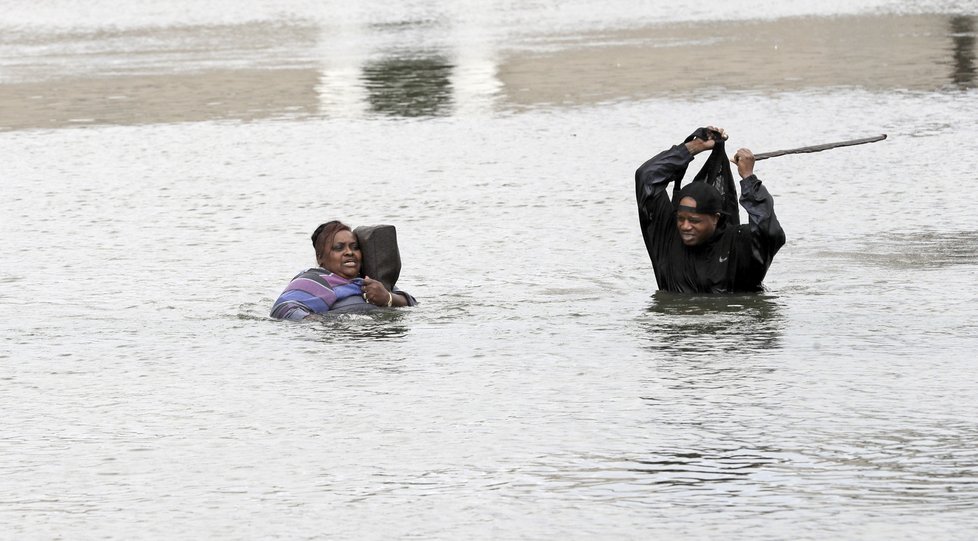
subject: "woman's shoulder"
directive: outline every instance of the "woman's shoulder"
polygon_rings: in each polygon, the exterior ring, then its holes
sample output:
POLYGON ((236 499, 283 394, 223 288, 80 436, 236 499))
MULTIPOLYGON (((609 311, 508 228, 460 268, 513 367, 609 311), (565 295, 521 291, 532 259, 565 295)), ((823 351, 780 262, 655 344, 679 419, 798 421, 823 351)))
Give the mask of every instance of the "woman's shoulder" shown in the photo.
POLYGON ((324 277, 332 274, 323 268, 315 267, 313 268, 309 268, 301 271, 293 277, 293 280, 304 278, 310 279, 311 278, 324 277))
POLYGON ((296 275, 292 280, 311 280, 331 288, 353 284, 354 285, 359 285, 361 278, 351 279, 327 270, 321 267, 313 267, 305 270, 296 275))
POLYGON ((292 280, 294 282, 300 280, 310 280, 331 288, 336 286, 343 285, 350 283, 351 281, 339 275, 333 273, 321 267, 314 267, 302 271, 295 275, 292 280))

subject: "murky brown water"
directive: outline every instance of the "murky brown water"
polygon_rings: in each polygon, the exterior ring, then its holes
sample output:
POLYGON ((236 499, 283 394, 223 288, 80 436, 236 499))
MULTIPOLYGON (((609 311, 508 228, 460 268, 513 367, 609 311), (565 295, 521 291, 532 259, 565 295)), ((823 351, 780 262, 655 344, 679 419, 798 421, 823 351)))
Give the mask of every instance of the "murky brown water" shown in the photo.
POLYGON ((899 90, 932 91, 950 88, 975 88, 975 17, 935 15, 882 16, 796 17, 772 21, 702 22, 646 27, 634 30, 587 34, 569 39, 554 38, 558 50, 541 52, 519 52, 500 65, 500 75, 508 101, 521 105, 598 103, 606 101, 697 95, 705 93, 734 91, 766 94, 820 89, 851 88, 879 92, 899 90))
POLYGON ((351 59, 342 42, 351 36, 331 33, 308 23, 271 22, 230 25, 47 33, 24 30, 8 33, 0 43, 7 51, 27 54, 6 59, 0 101, 5 107, 0 129, 54 128, 95 124, 139 124, 228 119, 307 118, 347 116, 352 112, 398 116, 446 116, 479 101, 495 112, 552 105, 574 106, 653 98, 697 98, 730 91, 765 94, 839 88, 862 89, 873 92, 970 89, 976 87, 975 17, 960 15, 856 15, 717 22, 699 21, 633 28, 540 35, 495 45, 491 52, 478 51, 474 60, 444 47, 365 50, 352 52, 355 74, 341 66, 351 59), (351 98, 363 103, 347 108, 351 98))
POLYGON ((383 9, 253 3, 249 18, 226 6, 181 9, 146 2, 114 7, 98 1, 68 17, 63 2, 5 3, 0 35, 0 230, 0 409, 0 531, 13 538, 555 538, 968 539, 977 526, 978 436, 974 352, 978 346, 978 245, 971 199, 960 191, 975 184, 975 10, 964 2, 903 9, 884 1, 863 12, 830 2, 804 10, 766 2, 715 2, 677 20, 666 7, 573 3, 449 7, 410 1, 383 9), (657 294, 633 207, 632 172, 645 159, 708 122, 728 128, 732 145, 764 151, 887 132, 885 143, 762 161, 756 170, 772 191, 789 242, 776 259, 762 296, 694 297, 657 294), (316 223, 396 223, 404 265, 399 285, 422 300, 415 310, 308 325, 271 321, 267 309, 291 276, 313 262, 307 236, 316 223))

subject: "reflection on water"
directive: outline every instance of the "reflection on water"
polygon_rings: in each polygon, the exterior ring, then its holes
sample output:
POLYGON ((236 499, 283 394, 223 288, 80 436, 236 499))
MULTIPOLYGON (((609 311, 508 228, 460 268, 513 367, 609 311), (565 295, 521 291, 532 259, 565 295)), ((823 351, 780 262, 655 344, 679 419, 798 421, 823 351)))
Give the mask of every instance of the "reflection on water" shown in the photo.
POLYGON ((450 115, 453 101, 451 79, 453 67, 443 55, 420 55, 394 56, 366 64, 363 68, 362 81, 368 92, 367 97, 371 110, 385 115, 407 117, 436 116, 445 116, 450 115))
POLYGON ((975 17, 961 16, 956 16, 949 19, 949 31, 953 44, 953 65, 954 69, 952 79, 953 83, 959 87, 970 88, 975 86, 975 76, 976 72, 975 63, 975 17))
POLYGON ((777 92, 846 86, 877 90, 908 89, 930 91, 975 87, 975 17, 932 15, 899 16, 882 15, 672 24, 592 32, 584 28, 556 31, 543 28, 516 41, 471 37, 490 34, 505 21, 482 20, 478 23, 436 19, 399 23, 346 25, 341 31, 309 22, 276 22, 64 33, 0 28, 0 104, 4 111, 0 129, 58 128, 98 124, 144 124, 222 119, 307 118, 377 114, 401 117, 447 116, 467 112, 554 104, 575 105, 683 94, 715 93, 718 89, 777 92), (752 58, 750 70, 733 67, 741 58, 752 58))
POLYGON ((351 343, 393 340, 405 337, 409 329, 403 322, 407 314, 401 311, 393 310, 378 310, 367 313, 355 314, 337 314, 324 317, 319 321, 308 322, 322 332, 317 334, 318 339, 325 343, 351 343))
POLYGON ((972 231, 950 232, 946 231, 926 231, 922 232, 892 232, 863 241, 858 247, 845 251, 832 251, 828 250, 819 252, 819 257, 845 259, 849 264, 896 269, 934 269, 962 265, 974 265, 978 258, 978 232, 972 231))
POLYGON ((706 484, 713 482, 735 482, 740 481, 757 472, 761 468, 778 462, 772 455, 776 452, 768 450, 763 453, 749 449, 733 448, 698 451, 681 449, 669 450, 658 450, 649 457, 633 460, 637 465, 629 470, 651 475, 653 484, 677 486, 692 486, 706 484))
MULTIPOLYGON (((875 507, 881 505, 939 505, 945 509, 964 508, 972 505, 962 494, 974 494, 975 472, 966 465, 974 463, 975 453, 967 444, 974 439, 973 429, 965 428, 949 435, 927 430, 904 432, 873 431, 869 426, 862 435, 846 434, 824 434, 825 440, 797 441, 790 427, 784 427, 777 440, 789 442, 784 449, 755 443, 765 438, 762 431, 726 434, 731 440, 742 439, 744 445, 725 448, 696 450, 679 448, 656 449, 644 457, 633 459, 628 471, 647 475, 648 479, 635 482, 663 486, 680 495, 697 488, 715 491, 717 496, 754 495, 754 503, 776 508, 784 504, 786 496, 801 497, 810 500, 848 498, 851 506, 875 507)), ((694 432, 703 427, 688 426, 687 431, 694 432)), ((709 430, 724 430, 718 426, 709 430)))
POLYGON ((410 310, 405 309, 397 310, 380 309, 357 313, 327 313, 299 323, 274 320, 268 316, 268 311, 273 299, 266 299, 261 302, 250 302, 239 305, 234 318, 251 322, 256 325, 268 323, 294 328, 308 338, 325 343, 347 344, 355 347, 359 343, 367 343, 405 338, 409 330, 406 319, 410 314, 410 310), (304 332, 310 330, 314 332, 304 332))
MULTIPOLYGON (((509 101, 515 105, 578 104, 665 96, 698 95, 722 90, 778 92, 841 87, 859 87, 874 91, 901 89, 932 91, 946 87, 948 55, 968 57, 974 53, 961 43, 948 52, 948 17, 940 15, 883 16, 799 17, 771 20, 714 22, 710 20, 681 25, 674 24, 555 37, 556 48, 513 52, 500 64, 500 78, 509 101), (749 69, 744 69, 738 61, 750 58, 749 69)), ((954 61, 967 69, 967 60, 954 61)))
POLYGON ((689 296, 660 291, 655 294, 652 303, 637 324, 652 350, 709 355, 722 355, 737 352, 763 351, 778 347, 783 326, 779 305, 776 297, 760 294, 745 295, 689 296))

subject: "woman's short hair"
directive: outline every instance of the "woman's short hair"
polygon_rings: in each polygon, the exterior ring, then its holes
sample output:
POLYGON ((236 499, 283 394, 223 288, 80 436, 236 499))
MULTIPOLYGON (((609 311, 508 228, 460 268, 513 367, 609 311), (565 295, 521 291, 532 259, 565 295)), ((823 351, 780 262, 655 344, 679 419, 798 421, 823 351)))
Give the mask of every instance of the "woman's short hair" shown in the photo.
POLYGON ((337 220, 333 220, 319 225, 312 234, 311 238, 315 251, 317 263, 321 263, 336 234, 342 230, 351 231, 350 227, 337 220))

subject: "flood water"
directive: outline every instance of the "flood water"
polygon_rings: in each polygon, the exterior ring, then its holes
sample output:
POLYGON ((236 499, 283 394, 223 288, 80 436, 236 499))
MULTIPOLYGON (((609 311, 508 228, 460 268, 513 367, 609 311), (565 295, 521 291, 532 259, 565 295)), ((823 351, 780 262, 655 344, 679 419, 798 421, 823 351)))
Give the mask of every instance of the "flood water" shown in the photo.
POLYGON ((978 526, 978 286, 978 229, 975 224, 978 5, 968 1, 825 3, 802 7, 758 0, 707 2, 678 13, 674 4, 618 2, 398 3, 212 2, 27 2, 0 0, 0 310, 0 531, 11 538, 817 539, 970 539, 978 526), (706 123, 729 130, 728 147, 767 151, 887 133, 880 143, 758 162, 756 172, 769 188, 789 241, 774 260, 762 295, 692 297, 657 293, 634 207, 634 169, 706 123), (336 217, 354 225, 396 224, 403 267, 398 285, 420 299, 416 308, 297 324, 268 319, 270 305, 293 275, 315 263, 308 237, 317 224, 336 217))

